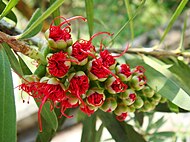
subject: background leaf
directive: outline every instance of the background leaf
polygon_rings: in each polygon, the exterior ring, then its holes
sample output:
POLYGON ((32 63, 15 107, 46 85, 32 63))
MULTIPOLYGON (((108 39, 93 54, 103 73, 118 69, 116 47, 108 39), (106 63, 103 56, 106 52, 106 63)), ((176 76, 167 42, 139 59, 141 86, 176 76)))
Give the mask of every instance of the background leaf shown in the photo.
POLYGON ((181 2, 172 16, 167 27, 166 28, 161 38, 160 43, 163 42, 164 39, 167 34, 170 30, 176 20, 184 8, 188 1, 189 0, 182 0, 181 2))
MULTIPOLYGON (((59 16, 60 16, 60 9, 58 8, 52 13, 53 19, 59 16)), ((55 20, 54 23, 55 25, 59 25, 60 23, 60 18, 59 18, 55 20)), ((57 0, 50 0, 50 5, 51 5, 57 0)))
POLYGON ((10 0, 3 11, 0 16, 0 20, 1 19, 7 15, 11 10, 14 6, 15 8, 15 6, 18 2, 20 0, 10 0))
MULTIPOLYGON (((12 12, 12 10, 4 17, 6 17, 10 19, 16 23, 17 23, 17 19, 16 15, 12 12)), ((6 6, 5 2, 4 4, 2 0, 0 0, 0 12, 1 14, 6 6)))
MULTIPOLYGON (((37 10, 35 11, 30 19, 30 20, 27 26, 24 31, 24 32, 31 27, 32 24, 42 15, 42 11, 38 8, 39 9, 35 9, 37 10)), ((24 37, 25 38, 29 38, 34 36, 40 32, 42 28, 43 24, 42 26, 42 23, 39 23, 38 26, 35 27, 32 32, 24 37)))
POLYGON ((1 78, 0 85, 0 121, 0 141, 3 142, 16 142, 16 111, 15 107, 14 96, 12 80, 11 70, 9 61, 5 51, 1 44, 0 45, 0 74, 1 78))
POLYGON ((63 4, 64 0, 58 0, 55 2, 44 12, 43 13, 29 28, 20 35, 17 36, 18 39, 23 39, 32 33, 35 28, 44 21, 47 17, 51 15, 51 13, 53 13, 57 8, 63 4))
POLYGON ((92 36, 93 32, 94 24, 94 7, 93 0, 85 0, 85 4, 86 10, 87 19, 89 31, 89 35, 92 36))
POLYGON ((18 56, 20 65, 22 69, 23 74, 26 75, 31 75, 33 73, 31 71, 26 64, 22 58, 18 55, 16 56, 18 56))

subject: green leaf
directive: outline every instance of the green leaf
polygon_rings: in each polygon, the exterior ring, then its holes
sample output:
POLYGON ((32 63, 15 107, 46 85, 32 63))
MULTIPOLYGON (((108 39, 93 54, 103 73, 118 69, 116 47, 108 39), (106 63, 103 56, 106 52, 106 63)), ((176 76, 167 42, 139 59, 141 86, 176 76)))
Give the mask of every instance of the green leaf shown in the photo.
POLYGON ((20 0, 10 0, 3 11, 0 16, 0 20, 1 19, 7 15, 11 10, 14 6, 15 8, 15 6, 18 2, 20 0))
POLYGON ((99 128, 97 132, 96 133, 96 142, 100 142, 103 130, 104 126, 104 124, 102 123, 99 128))
POLYGON ((93 32, 94 24, 94 7, 93 0, 85 0, 85 4, 86 10, 87 19, 89 31, 89 35, 92 36, 93 32))
POLYGON ((168 25, 165 30, 161 38, 160 43, 162 43, 165 37, 170 30, 176 20, 184 8, 188 1, 189 0, 182 0, 181 2, 175 11, 170 20, 168 25))
POLYGON ((176 132, 168 131, 163 131, 165 132, 160 132, 154 133, 154 136, 157 137, 166 137, 164 138, 170 137, 170 138, 176 135, 176 132))
POLYGON ((164 116, 163 116, 155 122, 150 125, 149 124, 146 130, 147 132, 151 132, 149 131, 154 130, 155 133, 162 125, 163 127, 163 125, 166 121, 165 119, 164 121, 164 116))
MULTIPOLYGON (((38 8, 39 9, 35 9, 37 10, 35 11, 30 19, 30 20, 24 31, 24 32, 31 27, 32 24, 42 15, 42 11, 38 8)), ((41 23, 39 23, 38 26, 35 27, 30 34, 27 35, 23 38, 29 38, 34 36, 40 32, 42 28, 43 24, 41 23)))
POLYGON ((16 113, 14 97, 13 86, 12 80, 11 69, 9 61, 5 51, 0 43, 0 74, 1 78, 0 85, 0 109, 0 141, 3 142, 16 142, 16 113))
POLYGON ((11 63, 11 68, 18 74, 21 76, 23 75, 23 73, 20 65, 15 55, 8 44, 7 43, 3 43, 2 45, 4 48, 9 59, 10 65, 11 63))
POLYGON ((42 124, 43 131, 38 133, 38 135, 36 141, 37 142, 50 142, 54 135, 55 135, 55 131, 51 128, 43 117, 42 118, 43 126, 42 124))
MULTIPOLYGON (((155 111, 160 112, 165 112, 169 113, 172 111, 167 107, 169 106, 165 103, 163 104, 158 104, 155 109, 155 111)), ((184 113, 189 112, 183 109, 179 108, 179 112, 180 112, 184 113)))
POLYGON ((135 115, 135 119, 139 124, 141 127, 143 125, 144 119, 144 113, 142 112, 136 112, 135 115))
POLYGON ((40 24, 49 16, 58 8, 63 4, 64 0, 58 0, 55 2, 44 12, 43 13, 29 28, 20 35, 17 36, 17 39, 21 39, 22 37, 22 39, 26 37, 26 36, 31 34, 36 27, 40 24))
POLYGON ((83 122, 83 128, 82 133, 81 142, 90 142, 88 141, 92 142, 95 142, 96 138, 96 127, 95 129, 96 125, 96 115, 94 114, 90 117, 86 117, 84 121, 83 122))
POLYGON ((189 110, 190 110, 190 106, 189 104, 190 98, 190 94, 189 94, 182 88, 181 87, 179 82, 174 79, 174 77, 171 72, 167 69, 163 68, 160 64, 148 57, 145 56, 143 57, 145 62, 148 66, 145 65, 147 77, 149 77, 148 80, 148 85, 155 89, 156 90, 163 96, 170 100, 171 102, 184 109, 189 110))
MULTIPOLYGON (((10 19, 16 23, 17 23, 17 19, 15 14, 11 11, 5 16, 10 19)), ((4 4, 3 1, 0 1, 0 12, 1 14, 6 6, 5 2, 4 4)))
POLYGON ((144 138, 138 133, 134 130, 132 126, 127 124, 124 122, 120 122, 115 119, 113 115, 109 113, 105 113, 105 112, 99 110, 98 113, 99 118, 103 121, 102 122, 104 125, 108 130, 112 136, 115 141, 120 142, 125 142, 129 141, 134 142, 145 142, 144 138))
MULTIPOLYGON (((59 16, 60 16, 60 9, 58 8, 52 13, 53 19, 59 16)), ((54 23, 55 25, 59 25, 60 23, 60 18, 59 18, 55 20, 54 23)), ((57 0, 50 0, 50 5, 51 5, 57 0)))
POLYGON ((26 75, 31 75, 33 73, 31 71, 23 60, 18 54, 17 57, 18 55, 20 65, 22 69, 23 74, 26 75))
POLYGON ((125 4, 128 16, 129 19, 131 19, 129 24, 130 24, 131 38, 133 41, 134 37, 134 30, 133 19, 130 18, 132 18, 132 14, 129 0, 125 0, 125 4))
POLYGON ((178 113, 179 111, 179 110, 178 106, 177 106, 170 101, 168 101, 168 108, 173 112, 178 113))
POLYGON ((141 12, 142 12, 144 5, 146 0, 142 0, 135 13, 133 16, 134 17, 132 17, 127 21, 125 23, 114 36, 109 42, 110 43, 112 43, 118 36, 125 28, 132 20, 134 20, 137 15, 141 12))
MULTIPOLYGON (((48 102, 46 102, 42 108, 41 116, 43 117, 46 122, 48 126, 49 127, 53 129, 55 132, 57 130, 58 126, 58 121, 55 113, 54 110, 50 111, 50 103, 48 102)), ((36 103, 38 106, 39 107, 40 106, 40 102, 36 102, 36 103)), ((42 122, 42 127, 44 124, 42 120, 42 122)))

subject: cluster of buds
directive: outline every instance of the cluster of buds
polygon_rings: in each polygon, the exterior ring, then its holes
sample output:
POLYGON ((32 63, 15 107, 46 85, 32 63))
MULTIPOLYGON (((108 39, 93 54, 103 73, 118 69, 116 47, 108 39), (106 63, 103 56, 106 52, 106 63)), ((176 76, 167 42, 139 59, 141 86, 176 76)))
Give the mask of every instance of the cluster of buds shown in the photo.
POLYGON ((100 43, 99 52, 97 52, 95 47, 92 42, 94 38, 101 35, 112 36, 112 34, 105 32, 100 32, 93 35, 89 40, 79 39, 73 43, 71 35, 71 26, 70 21, 77 19, 81 19, 85 21, 87 20, 80 16, 78 16, 68 19, 61 17, 57 17, 65 20, 60 25, 56 26, 52 23, 49 30, 45 34, 48 44, 47 48, 49 53, 43 53, 47 61, 46 69, 43 75, 29 75, 23 77, 23 83, 18 87, 22 90, 26 92, 36 100, 41 103, 39 108, 38 115, 40 131, 42 131, 41 117, 40 115, 43 106, 46 102, 50 102, 52 111, 55 107, 60 109, 61 115, 69 118, 74 117, 64 113, 69 108, 74 108, 79 107, 81 111, 89 116, 99 109, 100 109, 106 112, 111 112, 115 113, 116 117, 119 121, 124 121, 129 112, 134 112, 135 110, 142 111, 150 111, 162 100, 160 95, 156 93, 146 84, 145 70, 141 65, 131 69, 128 64, 119 64, 116 59, 121 56, 127 51, 128 47, 119 55, 115 56, 113 55, 103 46, 102 41, 100 43))

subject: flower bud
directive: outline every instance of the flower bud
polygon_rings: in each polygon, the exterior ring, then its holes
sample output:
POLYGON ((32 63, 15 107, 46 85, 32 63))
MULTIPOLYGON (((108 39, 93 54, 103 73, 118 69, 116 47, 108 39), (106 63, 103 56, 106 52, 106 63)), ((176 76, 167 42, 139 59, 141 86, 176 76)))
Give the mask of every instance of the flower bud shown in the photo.
POLYGON ((121 115, 116 116, 116 119, 119 121, 124 121, 128 115, 127 111, 126 113, 122 113, 121 115))
POLYGON ((110 97, 106 98, 104 102, 100 108, 101 109, 106 112, 111 112, 115 110, 117 106, 117 102, 115 98, 113 97, 110 97))
POLYGON ((109 93, 114 94, 120 93, 125 91, 126 90, 128 86, 118 79, 114 78, 116 77, 112 77, 108 79, 107 80, 105 84, 105 87, 108 91, 109 93))
POLYGON ((144 101, 140 98, 142 97, 138 96, 134 103, 135 104, 133 104, 136 109, 140 109, 144 104, 144 101))
POLYGON ((148 86, 145 86, 142 90, 144 96, 149 97, 147 98, 152 98, 154 96, 155 92, 155 91, 148 86))
POLYGON ((125 64, 121 64, 123 65, 117 65, 115 71, 116 69, 116 74, 119 76, 122 81, 129 81, 132 77, 132 73, 131 73, 129 65, 125 64))
POLYGON ((145 84, 146 84, 146 80, 145 76, 141 74, 142 75, 137 75, 133 76, 130 82, 130 84, 132 88, 138 91, 139 90, 143 89, 145 84))
POLYGON ((23 75, 22 82, 22 83, 33 82, 38 82, 39 80, 38 76, 34 75, 25 75, 24 77, 23 75))
POLYGON ((133 102, 134 104, 134 102, 136 99, 136 94, 134 90, 132 89, 127 89, 126 91, 121 93, 119 96, 119 98, 124 99, 128 102, 128 105, 131 105, 133 102))
POLYGON ((149 112, 153 110, 155 106, 150 103, 150 102, 146 100, 144 103, 144 104, 142 108, 143 112, 149 112))
POLYGON ((129 112, 129 107, 126 102, 127 101, 123 100, 119 103, 118 103, 117 107, 114 111, 115 114, 119 116, 120 115, 123 113, 129 112))
POLYGON ((104 90, 103 89, 93 88, 91 88, 87 93, 86 98, 86 102, 91 106, 95 107, 99 107, 104 103, 105 97, 104 92, 103 94, 104 90))
POLYGON ((154 100, 159 102, 161 99, 162 98, 160 94, 156 93, 157 94, 154 94, 153 98, 154 100))

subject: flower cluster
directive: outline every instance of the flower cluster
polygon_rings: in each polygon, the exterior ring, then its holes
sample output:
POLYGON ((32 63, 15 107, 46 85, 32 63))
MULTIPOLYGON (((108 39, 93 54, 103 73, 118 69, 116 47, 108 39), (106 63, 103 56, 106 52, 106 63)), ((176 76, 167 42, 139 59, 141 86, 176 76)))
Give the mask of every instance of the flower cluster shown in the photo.
POLYGON ((23 83, 18 87, 22 90, 26 92, 36 100, 41 103, 39 108, 38 115, 40 131, 42 131, 42 127, 40 114, 43 106, 46 102, 51 102, 51 109, 57 108, 60 109, 61 115, 69 118, 73 117, 65 114, 65 109, 79 107, 81 111, 89 116, 99 109, 100 109, 106 112, 111 112, 115 113, 116 117, 119 121, 124 121, 129 112, 134 112, 135 110, 144 111, 151 111, 159 102, 163 100, 159 94, 155 93, 156 92, 146 85, 145 69, 141 66, 137 66, 134 68, 130 68, 129 64, 119 64, 116 59, 121 56, 127 51, 128 47, 119 55, 114 56, 106 49, 104 45, 100 42, 99 52, 96 51, 95 45, 93 45, 92 41, 95 37, 103 35, 112 36, 112 34, 105 32, 100 32, 93 35, 89 40, 79 39, 73 43, 71 35, 71 25, 69 22, 76 19, 81 19, 85 21, 87 20, 80 16, 78 16, 68 19, 61 17, 57 17, 65 20, 58 26, 51 24, 49 29, 45 34, 48 44, 49 53, 43 55, 47 58, 46 72, 41 78, 37 75, 29 75, 23 77, 23 83))

